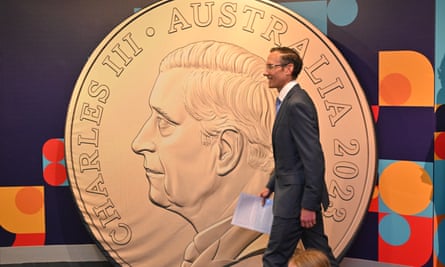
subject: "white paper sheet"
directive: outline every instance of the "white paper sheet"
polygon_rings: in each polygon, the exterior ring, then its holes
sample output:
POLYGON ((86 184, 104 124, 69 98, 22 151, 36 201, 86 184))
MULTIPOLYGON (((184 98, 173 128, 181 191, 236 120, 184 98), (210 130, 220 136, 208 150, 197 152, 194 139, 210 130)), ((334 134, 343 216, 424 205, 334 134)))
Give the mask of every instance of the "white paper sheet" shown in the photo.
POLYGON ((267 234, 271 233, 270 232, 273 218, 272 209, 272 200, 267 199, 265 204, 266 205, 262 206, 262 198, 258 196, 250 195, 245 193, 241 193, 239 200, 232 219, 232 224, 241 227, 256 231, 267 234))

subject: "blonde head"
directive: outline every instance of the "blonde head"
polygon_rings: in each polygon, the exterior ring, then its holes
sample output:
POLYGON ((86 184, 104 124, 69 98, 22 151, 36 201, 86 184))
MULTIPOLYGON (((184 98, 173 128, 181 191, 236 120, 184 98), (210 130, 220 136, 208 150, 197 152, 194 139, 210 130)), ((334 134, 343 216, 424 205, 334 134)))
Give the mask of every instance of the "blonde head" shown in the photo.
POLYGON ((328 259, 326 255, 320 251, 312 249, 303 250, 297 249, 297 250, 290 260, 288 266, 289 267, 329 267, 331 266, 328 259))

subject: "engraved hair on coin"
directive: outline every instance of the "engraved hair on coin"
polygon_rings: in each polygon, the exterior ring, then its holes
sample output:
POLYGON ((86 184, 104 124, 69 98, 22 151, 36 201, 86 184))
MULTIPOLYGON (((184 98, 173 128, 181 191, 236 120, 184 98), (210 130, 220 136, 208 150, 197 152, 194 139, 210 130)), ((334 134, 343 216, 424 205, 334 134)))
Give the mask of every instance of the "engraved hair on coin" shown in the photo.
POLYGON ((222 266, 259 253, 256 246, 256 251, 248 248, 262 234, 230 225, 238 197, 241 192, 256 194, 265 184, 273 167, 271 143, 271 134, 274 117, 273 107, 277 91, 268 88, 263 72, 265 63, 263 59, 238 46, 232 44, 212 41, 204 41, 187 45, 171 52, 161 61, 159 74, 149 97, 149 116, 132 143, 134 152, 144 157, 143 165, 150 185, 148 198, 156 205, 178 214, 190 223, 197 233, 185 251, 183 266, 222 266), (211 260, 215 265, 208 265, 211 260))

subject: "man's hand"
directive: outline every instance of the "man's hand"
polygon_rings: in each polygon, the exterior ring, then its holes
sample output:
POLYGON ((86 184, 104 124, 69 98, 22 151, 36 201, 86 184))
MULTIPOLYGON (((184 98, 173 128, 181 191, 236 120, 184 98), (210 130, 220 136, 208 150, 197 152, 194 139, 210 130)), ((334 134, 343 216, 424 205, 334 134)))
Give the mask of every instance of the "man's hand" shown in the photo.
POLYGON ((300 216, 301 226, 305 228, 309 228, 313 227, 316 223, 316 212, 302 208, 300 216))
POLYGON ((268 200, 269 196, 270 198, 271 192, 268 188, 264 188, 260 193, 259 195, 262 199, 262 206, 264 206, 266 201, 267 198, 268 200))

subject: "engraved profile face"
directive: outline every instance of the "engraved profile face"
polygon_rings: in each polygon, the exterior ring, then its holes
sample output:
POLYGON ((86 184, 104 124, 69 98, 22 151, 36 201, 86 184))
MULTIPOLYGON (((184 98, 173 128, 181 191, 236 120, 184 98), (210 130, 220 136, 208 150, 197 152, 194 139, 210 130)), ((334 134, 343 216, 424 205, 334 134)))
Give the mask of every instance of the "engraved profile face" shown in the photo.
POLYGON ((149 104, 151 111, 150 115, 133 143, 133 147, 136 152, 144 156, 144 167, 151 186, 150 191, 150 200, 162 207, 172 210, 186 209, 191 206, 200 205, 218 183, 215 167, 217 156, 216 142, 206 144, 202 142, 203 134, 200 122, 191 116, 186 110, 184 100, 184 85, 190 71, 177 69, 165 72, 160 75, 157 80, 150 97, 149 104))
POLYGON ((198 230, 231 215, 238 195, 243 192, 257 193, 265 184, 272 167, 271 140, 270 135, 273 118, 269 106, 274 100, 275 92, 266 87, 266 79, 262 76, 263 60, 236 46, 212 41, 206 41, 191 44, 170 53, 161 64, 160 71, 149 98, 150 114, 132 144, 134 152, 144 157, 143 165, 150 184, 149 197, 152 202, 159 206, 182 215, 198 230))

